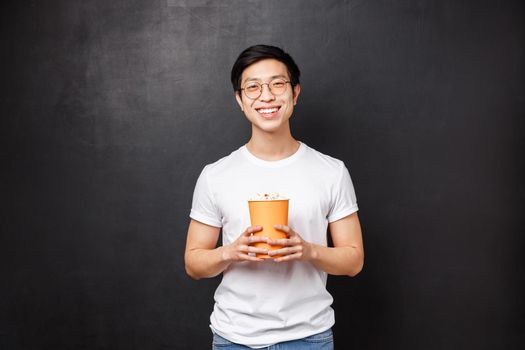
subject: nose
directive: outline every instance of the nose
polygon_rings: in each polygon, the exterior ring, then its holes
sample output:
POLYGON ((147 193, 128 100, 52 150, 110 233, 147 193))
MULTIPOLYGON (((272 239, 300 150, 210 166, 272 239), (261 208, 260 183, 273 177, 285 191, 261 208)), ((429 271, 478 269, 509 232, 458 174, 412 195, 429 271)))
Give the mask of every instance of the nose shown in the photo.
POLYGON ((269 87, 269 84, 267 83, 261 85, 261 94, 258 98, 262 101, 270 101, 275 99, 275 97, 272 93, 269 87))

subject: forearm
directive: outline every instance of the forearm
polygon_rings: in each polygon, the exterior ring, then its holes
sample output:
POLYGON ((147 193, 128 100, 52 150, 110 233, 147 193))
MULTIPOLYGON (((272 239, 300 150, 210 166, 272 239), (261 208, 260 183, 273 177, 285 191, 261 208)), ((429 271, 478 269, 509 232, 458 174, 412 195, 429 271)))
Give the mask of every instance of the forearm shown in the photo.
POLYGON ((214 249, 208 249, 198 248, 187 251, 185 255, 185 266, 187 274, 194 279, 209 278, 217 276, 225 270, 231 263, 231 261, 225 260, 223 252, 224 247, 218 247, 214 249))
POLYGON ((355 276, 362 270, 364 262, 364 254, 360 248, 352 246, 332 247, 327 247, 315 244, 311 244, 311 257, 310 261, 313 265, 329 274, 336 275, 342 275, 355 276))

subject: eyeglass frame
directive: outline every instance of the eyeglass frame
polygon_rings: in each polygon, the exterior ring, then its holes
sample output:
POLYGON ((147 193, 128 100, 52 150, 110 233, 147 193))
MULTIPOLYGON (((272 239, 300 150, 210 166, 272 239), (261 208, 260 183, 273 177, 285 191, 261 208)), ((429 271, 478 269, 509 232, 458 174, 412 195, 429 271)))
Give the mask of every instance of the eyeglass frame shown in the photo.
POLYGON ((240 91, 244 91, 245 96, 250 99, 253 100, 255 100, 259 98, 262 94, 264 85, 267 85, 270 93, 275 96, 279 96, 283 94, 287 90, 285 89, 282 93, 278 94, 275 94, 272 90, 270 86, 271 83, 276 80, 281 80, 286 84, 290 83, 290 84, 292 87, 293 88, 292 82, 290 80, 286 80, 281 78, 276 78, 267 83, 261 83, 257 82, 259 85, 260 83, 260 89, 259 94, 257 97, 253 98, 248 96, 245 90, 245 88, 240 88, 240 91))

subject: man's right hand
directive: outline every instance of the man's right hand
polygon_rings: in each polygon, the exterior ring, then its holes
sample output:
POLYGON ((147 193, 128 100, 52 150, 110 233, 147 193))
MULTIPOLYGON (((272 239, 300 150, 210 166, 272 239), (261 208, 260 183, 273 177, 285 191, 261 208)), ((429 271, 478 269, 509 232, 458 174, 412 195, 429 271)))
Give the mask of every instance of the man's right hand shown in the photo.
POLYGON ((256 257, 254 253, 258 253, 267 254, 267 249, 251 246, 251 244, 259 242, 267 242, 269 238, 265 237, 254 236, 253 233, 263 230, 261 226, 255 226, 249 227, 232 243, 228 245, 217 247, 217 243, 220 235, 220 227, 210 226, 192 219, 189 226, 185 254, 185 268, 189 276, 195 279, 214 277, 223 272, 232 263, 243 261, 249 261, 258 262, 264 260, 256 257))
POLYGON ((250 261, 258 262, 265 260, 254 256, 258 253, 268 255, 268 249, 254 247, 252 244, 261 242, 266 244, 268 241, 268 237, 258 236, 253 235, 253 233, 263 230, 261 226, 249 226, 232 244, 221 247, 223 261, 229 262, 250 261))

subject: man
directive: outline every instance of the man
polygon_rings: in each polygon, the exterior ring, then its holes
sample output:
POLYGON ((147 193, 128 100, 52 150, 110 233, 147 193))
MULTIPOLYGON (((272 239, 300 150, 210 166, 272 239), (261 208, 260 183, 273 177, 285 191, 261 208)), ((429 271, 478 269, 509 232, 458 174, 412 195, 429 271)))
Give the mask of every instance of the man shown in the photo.
POLYGON ((225 157, 205 167, 198 179, 193 198, 185 255, 186 272, 194 279, 213 277, 223 273, 223 278, 215 294, 215 305, 211 318, 211 328, 214 335, 213 348, 241 349, 271 347, 279 343, 279 349, 333 349, 332 328, 334 322, 333 299, 326 289, 327 274, 356 276, 361 270, 365 259, 356 198, 348 171, 342 162, 318 152, 293 138, 289 122, 300 93, 299 69, 291 57, 280 48, 258 44, 243 51, 233 66, 231 76, 236 100, 252 127, 251 137, 247 144, 225 157), (247 201, 257 193, 277 192, 290 199, 289 226, 275 225, 276 229, 285 233, 287 238, 278 240, 252 235, 263 228, 257 226, 251 227, 247 201), (253 247, 257 241, 284 247, 274 250, 253 247), (334 247, 327 247, 327 228, 330 232, 334 247), (273 259, 256 258, 255 253, 269 254, 273 259), (222 246, 216 247, 221 228, 223 236, 222 246))

